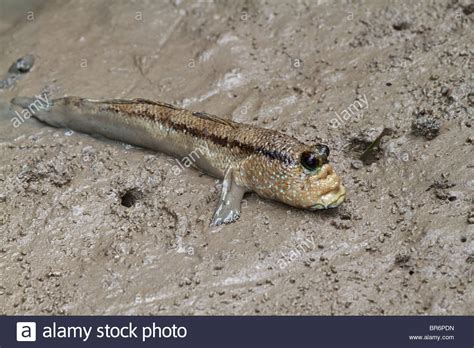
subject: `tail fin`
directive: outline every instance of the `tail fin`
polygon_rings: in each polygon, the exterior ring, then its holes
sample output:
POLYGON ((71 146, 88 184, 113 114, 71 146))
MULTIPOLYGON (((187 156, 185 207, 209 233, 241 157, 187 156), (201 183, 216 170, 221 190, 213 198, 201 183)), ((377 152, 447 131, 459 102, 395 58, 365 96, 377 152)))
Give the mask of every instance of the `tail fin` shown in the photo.
POLYGON ((11 102, 12 104, 23 108, 27 108, 34 103, 36 99, 35 98, 27 97, 16 97, 11 100, 11 102))
POLYGON ((30 97, 16 97, 11 100, 11 104, 24 108, 28 108, 33 113, 41 110, 46 111, 50 111, 54 103, 54 100, 49 100, 45 94, 40 96, 30 97))

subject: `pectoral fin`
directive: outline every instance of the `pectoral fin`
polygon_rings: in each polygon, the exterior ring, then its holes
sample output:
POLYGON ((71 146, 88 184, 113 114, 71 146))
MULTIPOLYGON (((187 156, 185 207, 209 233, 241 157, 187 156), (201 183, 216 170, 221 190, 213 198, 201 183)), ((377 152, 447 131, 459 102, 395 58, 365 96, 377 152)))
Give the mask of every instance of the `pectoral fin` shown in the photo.
POLYGON ((246 191, 245 188, 236 184, 234 178, 233 169, 229 168, 226 172, 223 182, 221 194, 218 205, 215 211, 211 222, 211 226, 217 226, 225 223, 227 224, 236 221, 240 216, 240 208, 242 199, 246 191))

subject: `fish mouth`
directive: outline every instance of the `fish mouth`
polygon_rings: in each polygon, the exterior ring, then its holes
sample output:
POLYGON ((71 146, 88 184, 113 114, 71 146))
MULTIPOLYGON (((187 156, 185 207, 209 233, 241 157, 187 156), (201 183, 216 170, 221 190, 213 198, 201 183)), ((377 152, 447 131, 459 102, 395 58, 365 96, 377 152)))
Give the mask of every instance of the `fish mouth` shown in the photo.
POLYGON ((344 186, 340 185, 338 189, 330 192, 320 197, 319 202, 310 207, 311 210, 320 210, 334 208, 338 207, 344 200, 346 191, 344 186))

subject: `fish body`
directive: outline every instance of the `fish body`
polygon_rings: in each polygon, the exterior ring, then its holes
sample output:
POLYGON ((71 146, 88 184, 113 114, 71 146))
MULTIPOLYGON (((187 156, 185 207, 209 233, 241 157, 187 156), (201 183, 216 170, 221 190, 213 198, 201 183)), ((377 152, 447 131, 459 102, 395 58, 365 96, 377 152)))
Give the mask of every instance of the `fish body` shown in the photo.
MULTIPOLYGON (((239 123, 202 112, 194 112, 168 104, 141 99, 125 100, 94 100, 75 97, 67 97, 49 101, 46 107, 34 110, 33 116, 52 126, 71 129, 76 131, 93 135, 98 135, 167 154, 180 159, 191 158, 193 165, 211 176, 223 179, 223 186, 220 199, 211 224, 216 225, 235 221, 240 215, 240 204, 244 193, 253 191, 262 197, 279 201, 295 207, 314 210, 336 207, 344 200, 345 191, 340 178, 333 170, 327 159, 330 150, 324 144, 307 145, 288 135, 272 130, 239 123)), ((13 104, 26 108, 36 101, 32 98, 19 97, 12 100, 13 104)))

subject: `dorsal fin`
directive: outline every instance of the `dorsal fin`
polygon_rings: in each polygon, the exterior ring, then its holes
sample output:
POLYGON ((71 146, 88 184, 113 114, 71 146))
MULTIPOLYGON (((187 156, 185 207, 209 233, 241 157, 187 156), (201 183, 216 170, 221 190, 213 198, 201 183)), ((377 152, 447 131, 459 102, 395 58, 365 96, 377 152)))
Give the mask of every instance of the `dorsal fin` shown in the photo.
POLYGON ((140 98, 133 99, 133 102, 154 105, 156 105, 165 107, 176 110, 182 110, 182 109, 174 105, 162 102, 154 101, 149 100, 140 98))
POLYGON ((168 108, 176 110, 181 110, 179 107, 169 104, 161 102, 154 101, 146 99, 138 98, 137 98, 129 100, 125 99, 120 99, 102 100, 99 102, 110 104, 145 104, 162 106, 168 108))
POLYGON ((213 115, 203 112, 193 112, 192 115, 203 119, 208 120, 222 124, 230 127, 235 128, 235 126, 232 121, 223 119, 217 116, 213 115))

